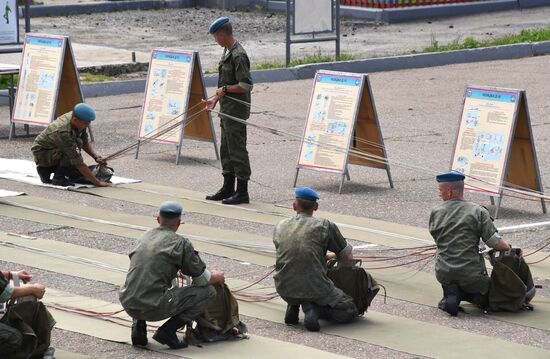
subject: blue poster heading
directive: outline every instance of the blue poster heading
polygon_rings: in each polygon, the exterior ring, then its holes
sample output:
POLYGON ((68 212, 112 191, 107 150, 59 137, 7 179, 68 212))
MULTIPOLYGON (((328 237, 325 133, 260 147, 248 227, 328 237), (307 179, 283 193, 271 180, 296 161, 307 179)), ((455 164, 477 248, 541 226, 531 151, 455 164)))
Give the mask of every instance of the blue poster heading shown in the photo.
POLYGON ((472 98, 504 102, 515 102, 518 96, 518 94, 487 90, 471 89, 467 89, 466 97, 472 98))
POLYGON ((353 86, 359 86, 361 82, 361 78, 343 76, 333 75, 319 75, 318 80, 318 82, 323 83, 327 83, 344 85, 353 86))
POLYGON ((27 44, 43 46, 56 47, 60 48, 63 44, 64 39, 53 39, 49 38, 33 37, 27 37, 26 40, 27 44))
POLYGON ((154 52, 153 55, 154 58, 159 60, 163 60, 181 62, 191 62, 192 55, 188 54, 183 54, 168 52, 154 52))

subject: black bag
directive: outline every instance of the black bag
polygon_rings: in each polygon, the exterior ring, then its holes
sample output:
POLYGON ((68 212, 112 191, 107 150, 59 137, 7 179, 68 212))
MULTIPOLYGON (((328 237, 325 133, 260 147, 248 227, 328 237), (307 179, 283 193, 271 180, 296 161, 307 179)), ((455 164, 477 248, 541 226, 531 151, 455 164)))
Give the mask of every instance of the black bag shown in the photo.
MULTIPOLYGON (((100 181, 110 183, 111 179, 114 174, 114 169, 107 166, 102 166, 97 164, 88 166, 93 175, 100 181)), ((81 184, 93 184, 85 177, 81 175, 75 178, 70 178, 73 182, 81 184)))
POLYGON ((215 286, 217 294, 215 299, 208 307, 203 317, 196 319, 197 325, 189 335, 187 339, 189 343, 204 342, 211 342, 220 341, 237 338, 241 339, 246 338, 247 328, 245 324, 240 321, 239 316, 238 303, 226 284, 215 286))
POLYGON ((16 353, 8 358, 13 359, 23 359, 37 357, 42 358, 45 351, 49 348, 51 336, 51 331, 56 323, 42 302, 33 300, 20 302, 15 304, 11 303, 7 306, 6 314, 0 320, 0 322, 16 329, 23 334, 23 341, 21 349, 16 353))
POLYGON ((527 309, 532 310, 533 308, 529 303, 536 294, 536 290, 530 270, 526 262, 519 255, 519 249, 511 249, 504 251, 496 252, 491 250, 489 254, 493 268, 491 275, 491 284, 488 297, 489 301, 489 306, 492 311, 518 311, 522 309, 527 309))
POLYGON ((352 298, 357 308, 359 316, 366 312, 372 301, 379 291, 380 287, 376 281, 365 269, 361 267, 361 260, 354 260, 350 262, 344 262, 330 261, 328 265, 328 277, 332 280, 336 287, 340 288, 343 292, 352 298))

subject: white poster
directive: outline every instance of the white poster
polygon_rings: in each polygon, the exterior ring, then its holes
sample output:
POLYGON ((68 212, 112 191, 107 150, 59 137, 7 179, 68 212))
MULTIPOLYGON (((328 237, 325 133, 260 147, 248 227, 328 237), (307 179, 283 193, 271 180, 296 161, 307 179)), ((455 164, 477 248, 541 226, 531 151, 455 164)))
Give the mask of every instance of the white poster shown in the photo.
POLYGON ((0 19, 0 44, 14 44, 18 42, 18 8, 15 0, 0 0, 0 9, 2 16, 0 19))
POLYGON ((294 0, 295 5, 294 10, 294 34, 320 32, 333 32, 332 21, 333 0, 294 0))

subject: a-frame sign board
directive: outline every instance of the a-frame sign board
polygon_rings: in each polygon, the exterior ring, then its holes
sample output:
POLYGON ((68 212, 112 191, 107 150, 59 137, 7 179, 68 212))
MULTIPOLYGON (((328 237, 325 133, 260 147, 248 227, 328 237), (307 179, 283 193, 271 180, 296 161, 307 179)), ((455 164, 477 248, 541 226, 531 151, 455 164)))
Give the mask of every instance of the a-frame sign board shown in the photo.
MULTIPOLYGON (((542 193, 543 189, 532 132, 525 90, 497 88, 493 87, 468 86, 466 90, 451 163, 451 169, 466 174, 465 190, 489 195, 492 203, 497 199, 495 217, 496 218, 500 209, 503 192, 505 187, 542 193)), ((541 199, 543 213, 547 212, 544 199, 541 199)))
POLYGON ((342 175, 339 190, 340 194, 345 178, 349 178, 348 164, 357 164, 386 170, 390 186, 394 188, 383 139, 368 76, 363 74, 318 70, 314 80, 314 86, 302 139, 301 148, 296 167, 296 174, 294 180, 294 188, 301 168, 336 173, 342 175), (362 157, 359 152, 368 155, 362 157))
POLYGON ((152 53, 148 73, 144 99, 144 103, 138 131, 138 144, 135 157, 138 158, 141 142, 146 141, 175 145, 177 149, 176 156, 176 164, 179 163, 184 138, 209 142, 213 143, 216 156, 219 160, 217 144, 213 122, 210 112, 203 111, 202 99, 206 98, 206 91, 198 52, 169 49, 154 49, 152 53), (184 125, 174 125, 185 120, 184 125))
MULTIPOLYGON (((69 38, 64 36, 36 34, 26 34, 16 98, 10 123, 9 139, 15 135, 15 125, 19 123, 27 125, 47 126, 59 116, 72 110, 75 105, 84 101, 81 89, 78 71, 69 38)), ((91 128, 88 128, 92 141, 93 139, 91 128)))

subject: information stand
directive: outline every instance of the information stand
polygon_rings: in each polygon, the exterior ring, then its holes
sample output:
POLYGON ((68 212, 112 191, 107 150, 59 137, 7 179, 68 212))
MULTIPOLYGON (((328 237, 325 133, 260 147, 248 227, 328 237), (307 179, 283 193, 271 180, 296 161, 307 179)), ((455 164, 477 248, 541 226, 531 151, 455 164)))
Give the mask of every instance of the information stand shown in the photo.
POLYGON ((394 188, 384 144, 368 76, 364 74, 337 72, 320 70, 316 73, 313 92, 310 103, 295 174, 294 187, 296 186, 300 168, 337 173, 342 176, 339 189, 340 194, 346 177, 350 179, 348 168, 349 163, 383 169, 387 171, 390 187, 394 188), (367 154, 373 157, 367 158, 349 151, 354 150, 367 154))
MULTIPOLYGON (((465 185, 466 190, 483 194, 489 195, 492 205, 497 197, 495 219, 499 214, 504 187, 543 192, 543 188, 534 144, 525 90, 508 89, 491 87, 469 86, 466 90, 451 163, 451 169, 466 174, 465 185)), ((543 213, 547 213, 544 199, 541 199, 543 213)))
MULTIPOLYGON (((16 98, 10 125, 9 138, 15 135, 15 123, 28 125, 47 126, 56 118, 72 110, 76 104, 84 102, 77 68, 75 62, 69 38, 64 36, 33 34, 26 34, 20 70, 20 77, 17 89, 16 98)), ((88 128, 92 141, 93 135, 89 126, 88 128)))
POLYGON ((2 15, 0 18, 0 45, 19 44, 19 20, 18 11, 19 11, 16 0, 5 0, 1 3, 3 4, 0 8, 2 15))
POLYGON ((340 53, 340 0, 315 0, 315 5, 312 5, 312 0, 286 0, 286 66, 289 66, 291 59, 291 44, 297 44, 317 42, 335 41, 335 45, 336 59, 339 59, 340 53))
POLYGON ((169 49, 154 49, 152 53, 147 79, 143 108, 138 131, 138 144, 136 152, 136 159, 138 158, 141 142, 146 141, 176 145, 176 165, 179 163, 184 138, 209 142, 213 143, 216 156, 219 160, 217 144, 213 122, 210 112, 202 111, 204 106, 201 101, 207 97, 198 52, 169 49), (166 129, 185 119, 184 126, 178 126, 168 132, 164 133, 166 129))

